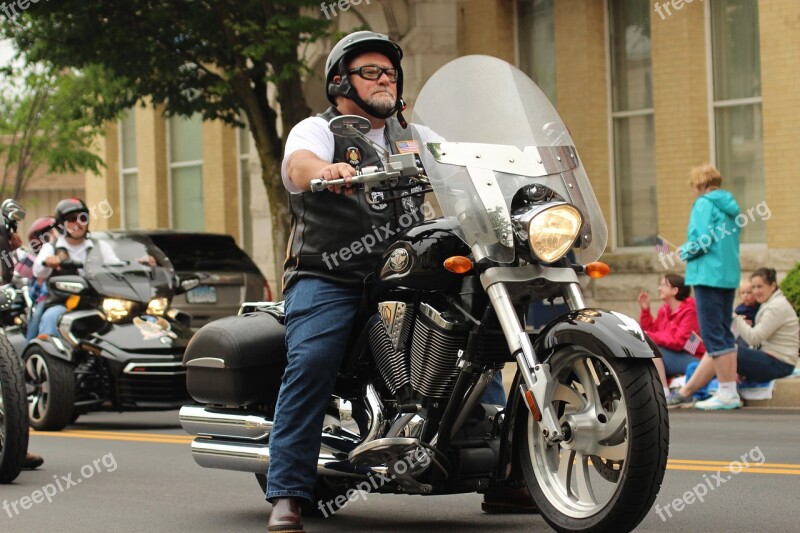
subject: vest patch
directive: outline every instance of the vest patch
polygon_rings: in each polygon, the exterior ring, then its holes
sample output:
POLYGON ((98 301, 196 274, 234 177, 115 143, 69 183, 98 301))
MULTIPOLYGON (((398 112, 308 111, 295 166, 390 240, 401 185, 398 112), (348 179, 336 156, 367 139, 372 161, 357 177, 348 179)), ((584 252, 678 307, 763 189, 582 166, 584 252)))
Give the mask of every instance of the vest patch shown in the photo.
POLYGON ((418 145, 415 140, 403 140, 401 141, 396 141, 395 144, 399 153, 419 153, 418 145))
POLYGON ((356 147, 352 146, 346 148, 345 154, 346 162, 352 166, 357 169, 360 167, 362 160, 362 156, 360 150, 356 147))

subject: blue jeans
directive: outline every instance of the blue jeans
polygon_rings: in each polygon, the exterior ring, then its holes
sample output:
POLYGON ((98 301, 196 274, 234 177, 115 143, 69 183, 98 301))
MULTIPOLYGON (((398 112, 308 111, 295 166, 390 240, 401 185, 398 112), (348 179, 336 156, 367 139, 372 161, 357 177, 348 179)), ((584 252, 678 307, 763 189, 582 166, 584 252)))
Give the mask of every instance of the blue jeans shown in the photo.
POLYGON ((40 326, 41 319, 44 312, 44 306, 45 302, 43 301, 36 304, 33 311, 31 315, 31 319, 26 331, 26 341, 29 342, 38 335, 40 326))
POLYGON ((665 368, 665 372, 667 376, 672 376, 686 374, 686 371, 689 364, 700 361, 696 357, 685 351, 681 352, 670 350, 660 346, 658 347, 662 355, 665 368))
POLYGON ((731 330, 733 304, 735 296, 735 289, 725 289, 698 285, 694 287, 697 312, 700 329, 699 333, 709 356, 714 357, 730 353, 736 350, 735 338, 731 330))
POLYGON ((46 334, 55 337, 59 337, 59 333, 57 328, 58 322, 61 317, 66 311, 66 306, 58 304, 60 305, 54 305, 45 310, 41 317, 41 320, 39 326, 39 334, 46 334))
POLYGON ((312 492, 316 479, 316 466, 321 444, 321 433, 325 412, 335 385, 337 373, 343 359, 350 334, 360 304, 362 288, 341 285, 317 278, 300 278, 287 291, 285 300, 287 353, 288 365, 283 376, 277 403, 273 430, 269 441, 270 461, 266 499, 271 500, 282 497, 297 497, 312 500, 312 492))
POLYGON ((794 371, 794 366, 781 361, 770 355, 762 351, 746 347, 739 346, 737 354, 737 373, 745 377, 750 381, 759 382, 765 382, 784 377, 789 375, 794 371))

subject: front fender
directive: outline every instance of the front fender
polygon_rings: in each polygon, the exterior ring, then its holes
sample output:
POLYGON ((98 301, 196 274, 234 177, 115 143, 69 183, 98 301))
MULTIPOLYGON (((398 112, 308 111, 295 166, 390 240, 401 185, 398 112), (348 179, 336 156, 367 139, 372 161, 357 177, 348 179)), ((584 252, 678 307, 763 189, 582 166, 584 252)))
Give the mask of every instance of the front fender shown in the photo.
POLYGON ((653 358, 660 357, 660 353, 654 346, 636 321, 628 316, 616 312, 594 308, 588 308, 578 311, 574 311, 560 317, 546 326, 536 338, 533 344, 535 352, 540 361, 546 362, 560 347, 567 345, 578 345, 610 358, 653 358))
POLYGON ((37 346, 42 349, 45 353, 59 359, 72 363, 73 359, 72 351, 69 346, 60 339, 54 339, 50 336, 42 338, 35 338, 29 342, 25 349, 24 357, 32 346, 37 346))

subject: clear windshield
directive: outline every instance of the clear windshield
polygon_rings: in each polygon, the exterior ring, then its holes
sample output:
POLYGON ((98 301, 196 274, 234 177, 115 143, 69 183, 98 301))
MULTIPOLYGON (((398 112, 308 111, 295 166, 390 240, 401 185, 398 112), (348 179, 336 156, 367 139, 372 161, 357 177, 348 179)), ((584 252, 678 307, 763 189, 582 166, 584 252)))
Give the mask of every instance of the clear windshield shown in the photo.
POLYGON ((84 267, 87 278, 95 284, 98 291, 105 296, 110 296, 148 303, 153 297, 168 295, 171 289, 173 277, 173 268, 169 260, 161 250, 147 242, 131 238, 105 239, 93 238, 94 245, 87 255, 84 267))
POLYGON ((511 262, 514 258, 513 234, 510 212, 512 198, 522 188, 529 185, 544 185, 581 211, 584 222, 574 248, 577 261, 584 264, 599 258, 607 244, 607 228, 595 196, 567 129, 546 97, 530 78, 513 66, 497 58, 473 55, 456 59, 438 70, 425 84, 415 104, 412 122, 421 126, 417 141, 427 149, 420 150, 423 164, 444 215, 451 220, 457 233, 469 246, 479 245, 483 254, 498 262, 511 262), (447 141, 439 143, 427 141, 436 135, 447 141))

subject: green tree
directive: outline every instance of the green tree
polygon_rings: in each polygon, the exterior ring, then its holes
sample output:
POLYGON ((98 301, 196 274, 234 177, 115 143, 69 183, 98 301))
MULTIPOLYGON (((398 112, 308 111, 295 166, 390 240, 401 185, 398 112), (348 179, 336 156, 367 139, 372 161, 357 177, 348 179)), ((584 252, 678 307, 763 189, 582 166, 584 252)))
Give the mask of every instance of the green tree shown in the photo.
POLYGON ((86 94, 90 94, 95 81, 90 73, 78 73, 65 71, 55 74, 36 68, 21 68, 13 65, 0 69, 0 179, 0 194, 5 197, 19 198, 34 173, 43 167, 52 172, 75 172, 83 170, 98 171, 103 161, 91 151, 91 145, 97 132, 81 108, 86 94))
POLYGON ((166 114, 188 116, 199 112, 205 120, 219 119, 233 125, 242 126, 238 113, 243 113, 255 141, 271 211, 274 242, 274 258, 279 272, 288 236, 289 213, 285 190, 282 186, 279 172, 283 141, 279 131, 288 133, 292 126, 311 114, 302 91, 301 77, 308 69, 301 55, 304 46, 329 34, 330 21, 319 18, 319 0, 128 0, 124 1, 90 0, 53 0, 32 5, 12 24, 4 24, 1 29, 32 61, 43 61, 56 68, 70 67, 75 68, 100 67, 121 88, 116 93, 87 104, 87 108, 96 120, 114 119, 124 110, 143 100, 164 105, 166 114), (274 89, 276 104, 268 99, 268 88, 274 89))

